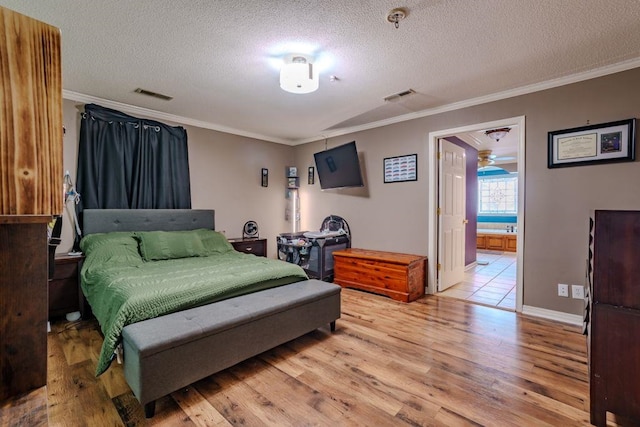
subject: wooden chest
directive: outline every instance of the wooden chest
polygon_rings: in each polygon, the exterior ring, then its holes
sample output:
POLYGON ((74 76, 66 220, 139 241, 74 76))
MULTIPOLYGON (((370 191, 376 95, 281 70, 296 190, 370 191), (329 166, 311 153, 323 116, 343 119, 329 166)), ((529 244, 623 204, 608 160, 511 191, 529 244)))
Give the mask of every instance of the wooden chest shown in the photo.
POLYGON ((380 251, 351 248, 333 252, 334 262, 334 283, 338 284, 343 287, 355 288, 387 296, 399 301, 406 302, 413 301, 424 295, 426 282, 426 266, 427 258, 423 256, 380 251))

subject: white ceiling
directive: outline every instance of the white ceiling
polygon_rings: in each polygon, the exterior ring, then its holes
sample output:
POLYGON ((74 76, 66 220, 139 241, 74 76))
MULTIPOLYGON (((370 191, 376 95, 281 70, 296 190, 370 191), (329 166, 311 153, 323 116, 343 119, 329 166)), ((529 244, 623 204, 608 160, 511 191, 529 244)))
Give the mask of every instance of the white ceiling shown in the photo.
POLYGON ((101 0, 0 0, 1 5, 59 27, 62 33, 64 95, 71 100, 97 103, 113 108, 292 145, 427 114, 640 66, 640 1, 634 0, 406 0, 402 2, 383 0, 246 0, 101 0), (281 91, 276 61, 287 53, 311 53, 323 59, 319 91, 304 96, 281 91), (387 12, 396 7, 407 7, 409 14, 397 29, 386 20, 387 12), (411 88, 418 93, 398 102, 384 102, 383 97, 411 88), (138 87, 175 97, 169 102, 134 93, 138 87), (329 80, 330 74, 339 77, 334 83, 329 80))

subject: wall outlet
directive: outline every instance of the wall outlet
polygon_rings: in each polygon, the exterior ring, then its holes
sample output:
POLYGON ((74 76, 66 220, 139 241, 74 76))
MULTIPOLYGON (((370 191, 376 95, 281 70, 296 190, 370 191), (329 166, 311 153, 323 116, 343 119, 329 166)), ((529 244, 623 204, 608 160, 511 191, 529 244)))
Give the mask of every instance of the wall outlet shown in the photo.
POLYGON ((569 297, 569 285, 567 284, 558 284, 558 296, 565 297, 569 297))
POLYGON ((571 288, 572 298, 577 299, 584 299, 585 295, 584 288, 584 286, 580 285, 572 285, 571 288))

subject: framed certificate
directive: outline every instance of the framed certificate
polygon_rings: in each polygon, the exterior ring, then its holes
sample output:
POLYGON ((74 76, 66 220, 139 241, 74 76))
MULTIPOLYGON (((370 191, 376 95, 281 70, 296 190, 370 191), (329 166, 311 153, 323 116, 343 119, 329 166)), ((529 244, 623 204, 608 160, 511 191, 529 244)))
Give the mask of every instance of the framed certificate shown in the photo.
POLYGON ((548 133, 548 168, 554 168, 602 163, 624 162, 635 160, 635 118, 626 120, 551 132, 548 133))

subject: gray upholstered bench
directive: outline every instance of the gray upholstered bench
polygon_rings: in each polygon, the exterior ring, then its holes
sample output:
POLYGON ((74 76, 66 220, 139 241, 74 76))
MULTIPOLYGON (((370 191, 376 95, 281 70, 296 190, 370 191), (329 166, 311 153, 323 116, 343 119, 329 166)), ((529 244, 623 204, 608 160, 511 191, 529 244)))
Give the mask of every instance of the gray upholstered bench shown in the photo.
POLYGON ((340 286, 316 280, 307 280, 225 300, 129 325, 123 329, 124 373, 127 381, 140 403, 144 405, 146 417, 154 416, 156 399, 267 350, 303 335, 324 325, 330 325, 331 331, 335 331, 335 322, 340 316, 340 286))

